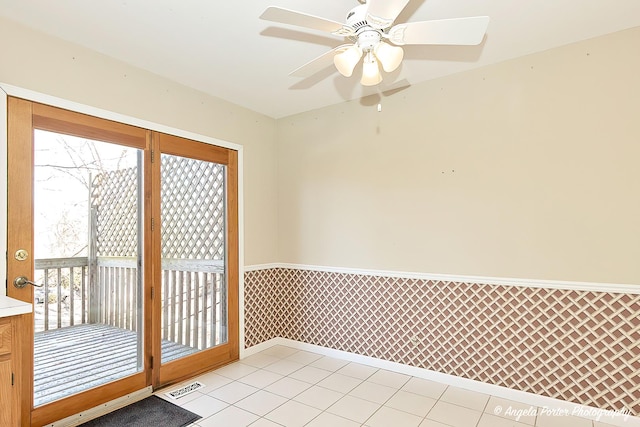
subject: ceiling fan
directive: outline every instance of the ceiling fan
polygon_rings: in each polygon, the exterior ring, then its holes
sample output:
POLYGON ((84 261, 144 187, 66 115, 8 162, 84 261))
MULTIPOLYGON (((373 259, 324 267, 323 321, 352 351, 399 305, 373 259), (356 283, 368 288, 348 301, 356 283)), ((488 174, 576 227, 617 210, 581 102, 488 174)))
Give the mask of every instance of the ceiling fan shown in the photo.
POLYGON ((313 29, 345 37, 350 43, 340 45, 291 72, 291 76, 308 77, 325 68, 333 62, 338 71, 345 77, 350 77, 356 66, 364 56, 361 83, 365 86, 374 86, 382 81, 379 64, 385 72, 390 73, 400 66, 404 53, 401 45, 476 45, 481 43, 489 22, 489 16, 481 16, 392 24, 410 0, 365 0, 358 0, 362 3, 347 13, 345 24, 339 22, 291 10, 273 6, 267 8, 260 17, 265 20, 313 29))

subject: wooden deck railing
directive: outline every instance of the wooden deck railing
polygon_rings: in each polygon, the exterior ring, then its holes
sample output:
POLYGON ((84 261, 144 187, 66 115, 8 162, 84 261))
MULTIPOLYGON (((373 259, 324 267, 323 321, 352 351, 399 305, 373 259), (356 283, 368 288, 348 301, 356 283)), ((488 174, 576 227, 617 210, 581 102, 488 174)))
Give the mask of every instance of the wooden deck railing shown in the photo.
POLYGON ((44 286, 34 289, 35 315, 35 324, 36 332, 44 330, 55 329, 76 324, 82 324, 87 322, 87 299, 88 257, 83 257, 69 258, 39 259, 35 260, 35 282, 44 286))
MULTIPOLYGON (((39 332, 86 323, 100 323, 136 332, 141 326, 141 319, 142 302, 138 297, 141 284, 137 259, 121 257, 98 257, 94 266, 90 266, 87 256, 74 258, 40 259, 35 261, 35 280, 45 286, 35 289, 35 331, 39 332)), ((223 261, 163 259, 162 264, 162 288, 156 290, 161 299, 162 321, 162 339, 195 348, 204 349, 226 341, 226 325, 227 321, 224 267, 223 261)))
POLYGON ((195 348, 204 349, 226 341, 227 310, 223 261, 164 259, 162 265, 163 284, 162 295, 162 338, 174 342, 195 348))
POLYGON ((99 257, 96 261, 95 267, 90 270, 91 277, 89 281, 89 318, 91 323, 101 323, 129 330, 135 331, 139 329, 141 325, 137 315, 142 308, 142 302, 138 297, 140 290, 141 277, 137 259, 132 257, 99 257))

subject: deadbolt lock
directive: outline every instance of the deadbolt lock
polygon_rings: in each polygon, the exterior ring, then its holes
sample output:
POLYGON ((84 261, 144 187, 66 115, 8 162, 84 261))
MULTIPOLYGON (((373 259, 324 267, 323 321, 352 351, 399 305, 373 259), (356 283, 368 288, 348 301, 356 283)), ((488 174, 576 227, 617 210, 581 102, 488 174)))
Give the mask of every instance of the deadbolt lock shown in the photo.
POLYGON ((16 251, 14 256, 16 260, 21 261, 25 261, 28 257, 29 255, 27 251, 23 249, 20 249, 16 251))

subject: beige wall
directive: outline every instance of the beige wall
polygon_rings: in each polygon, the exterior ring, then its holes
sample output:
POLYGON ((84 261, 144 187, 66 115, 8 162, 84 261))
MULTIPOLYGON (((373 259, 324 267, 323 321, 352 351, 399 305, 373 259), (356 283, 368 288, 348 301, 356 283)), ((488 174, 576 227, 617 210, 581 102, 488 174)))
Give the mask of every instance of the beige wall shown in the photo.
POLYGON ((83 48, 51 38, 8 21, 0 20, 1 82, 243 145, 245 152, 245 265, 280 262, 418 272, 640 284, 640 169, 636 166, 640 155, 640 80, 640 58, 634 54, 640 35, 638 28, 414 86, 382 100, 383 111, 377 114, 373 100, 351 102, 275 121, 262 115, 190 89, 83 48))
POLYGON ((382 100, 382 112, 356 101, 278 120, 279 261, 289 263, 430 273, 640 284, 640 57, 637 53, 640 40, 640 28, 629 30, 414 86, 382 100))
POLYGON ((244 149, 245 264, 254 264, 275 262, 277 249, 276 164, 275 120, 217 98, 212 97, 81 47, 52 38, 7 20, 0 19, 0 82, 179 129, 204 135, 242 145, 244 149))

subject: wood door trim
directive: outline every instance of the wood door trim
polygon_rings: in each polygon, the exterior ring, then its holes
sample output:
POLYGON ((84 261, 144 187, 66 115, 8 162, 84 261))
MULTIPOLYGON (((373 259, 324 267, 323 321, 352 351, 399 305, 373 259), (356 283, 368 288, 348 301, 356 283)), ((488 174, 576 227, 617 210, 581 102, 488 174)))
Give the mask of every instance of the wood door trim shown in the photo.
POLYGON ((21 206, 30 205, 33 192, 33 153, 32 110, 30 102, 15 98, 8 97, 8 129, 7 162, 8 169, 7 184, 7 192, 8 200, 14 203, 8 203, 7 222, 12 232, 7 234, 7 277, 8 281, 7 292, 8 296, 29 303, 33 302, 33 288, 29 286, 19 289, 13 286, 13 278, 24 275, 31 279, 34 265, 33 252, 33 210, 24 210, 21 206), (29 255, 25 261, 17 261, 12 255, 19 249, 26 249, 29 255))
POLYGON ((227 239, 228 243, 227 254, 228 312, 228 337, 231 354, 231 360, 236 360, 239 356, 239 307, 240 303, 239 298, 239 207, 238 170, 238 152, 233 150, 229 150, 229 162, 227 166, 227 205, 228 209, 227 228, 227 239))
POLYGON ((159 374, 160 387, 186 380, 193 377, 227 364, 233 360, 232 354, 233 352, 229 344, 223 344, 194 354, 189 356, 189 363, 185 364, 179 359, 162 364, 159 374))
MULTIPOLYGON (((150 267, 152 270, 150 274, 154 291, 154 298, 152 302, 152 340, 151 355, 153 362, 151 368, 152 385, 155 390, 160 384, 161 338, 161 283, 162 279, 161 270, 161 261, 155 261, 161 259, 161 232, 160 228, 161 208, 161 187, 160 183, 161 175, 161 166, 160 155, 154 156, 149 168, 152 176, 151 199, 151 217, 158 226, 148 227, 150 238, 152 263, 150 267)), ((155 153, 160 153, 159 144, 159 134, 155 132, 151 132, 151 150, 155 153)))
POLYGON ((211 162, 225 165, 229 165, 229 152, 235 151, 233 150, 213 145, 176 136, 157 132, 160 146, 159 145, 160 152, 167 154, 211 162))
MULTIPOLYGON (((32 103, 8 96, 7 101, 8 120, 7 127, 7 195, 8 199, 7 212, 7 223, 10 230, 7 234, 7 296, 33 304, 33 288, 29 286, 19 289, 13 286, 13 279, 18 276, 32 277, 34 264, 33 256, 33 210, 26 210, 21 207, 31 204, 33 175, 33 160, 32 103), (26 249, 29 254, 28 260, 18 261, 11 255, 19 249, 26 249)), ((21 360, 15 371, 20 377, 20 415, 21 425, 26 426, 30 425, 31 408, 33 407, 33 358, 34 344, 33 339, 20 339, 16 346, 22 354, 21 360)), ((33 313, 23 315, 21 337, 34 337, 33 313)))
POLYGON ((146 387, 146 374, 142 372, 132 376, 116 381, 82 392, 82 399, 77 399, 77 396, 70 396, 51 403, 34 408, 31 414, 31 426, 43 426, 108 402, 123 396, 140 390, 146 387))
MULTIPOLYGON (((101 119, 35 103, 18 98, 8 97, 8 139, 7 150, 8 172, 8 202, 7 221, 9 228, 7 239, 7 250, 10 255, 18 249, 27 249, 29 253, 28 261, 17 261, 12 255, 7 258, 7 270, 9 284, 18 274, 31 278, 34 272, 33 245, 33 137, 37 122, 45 123, 50 130, 119 144, 119 140, 112 140, 117 136, 129 133, 128 142, 122 145, 145 150, 145 158, 150 158, 150 150, 147 146, 148 131, 142 130, 142 145, 130 134, 138 132, 137 128, 126 125, 114 127, 112 122, 101 119), (78 116, 83 122, 79 127, 68 121, 78 116), (112 131, 116 129, 130 129, 124 133, 112 131), (89 131, 89 125, 97 126, 89 131), (35 109, 41 114, 35 116, 35 109), (30 206, 30 210, 23 207, 30 206)), ((147 370, 83 392, 82 399, 78 400, 76 395, 34 408, 33 393, 34 317, 32 313, 24 316, 23 326, 20 343, 23 356, 19 372, 22 380, 21 407, 21 421, 24 426, 37 426, 53 422, 143 388, 150 385, 148 374, 150 366, 150 358, 146 352, 143 357, 147 370)), ((33 286, 17 289, 11 283, 6 290, 9 296, 29 303, 33 302, 33 286)), ((142 315, 147 317, 151 314, 149 278, 144 280, 145 309, 142 315)), ((148 209, 150 201, 145 192, 144 206, 148 209)), ((150 219, 145 215, 145 227, 150 226, 150 219)), ((150 332, 145 330, 145 341, 150 338, 150 332)), ((149 179, 146 173, 148 164, 145 160, 145 180, 149 179)))
POLYGON ((152 227, 153 203, 153 192, 154 166, 152 163, 152 153, 154 141, 152 131, 147 130, 145 136, 146 146, 144 154, 143 169, 143 216, 142 236, 143 242, 143 319, 144 371, 146 374, 146 385, 152 385, 153 381, 153 371, 154 325, 155 325, 153 315, 155 311, 153 297, 153 288, 156 281, 154 275, 154 247, 152 227))
POLYGON ((146 130, 141 128, 88 115, 38 103, 33 103, 33 126, 38 129, 70 135, 78 137, 114 143, 140 149, 144 149, 146 145, 146 130))
MULTIPOLYGON (((238 359, 239 355, 239 235, 238 212, 239 208, 238 177, 238 151, 161 133, 155 133, 157 137, 158 150, 160 154, 155 158, 160 159, 161 154, 167 154, 226 165, 226 169, 227 247, 226 253, 227 275, 227 309, 228 321, 227 342, 186 357, 188 363, 180 359, 162 364, 160 347, 161 319, 160 300, 154 302, 154 307, 157 311, 154 315, 154 325, 157 325, 156 337, 157 341, 154 345, 154 360, 159 360, 154 365, 154 389, 218 367, 238 359)), ((159 264, 154 266, 157 279, 153 282, 159 286, 161 282, 161 226, 155 228, 154 237, 155 241, 154 246, 159 264)), ((161 162, 157 159, 153 168, 157 178, 153 182, 161 185, 161 162)), ((160 203, 154 203, 154 216, 157 224, 161 223, 161 214, 160 203)), ((158 187, 153 193, 159 202, 162 192, 158 187)))

